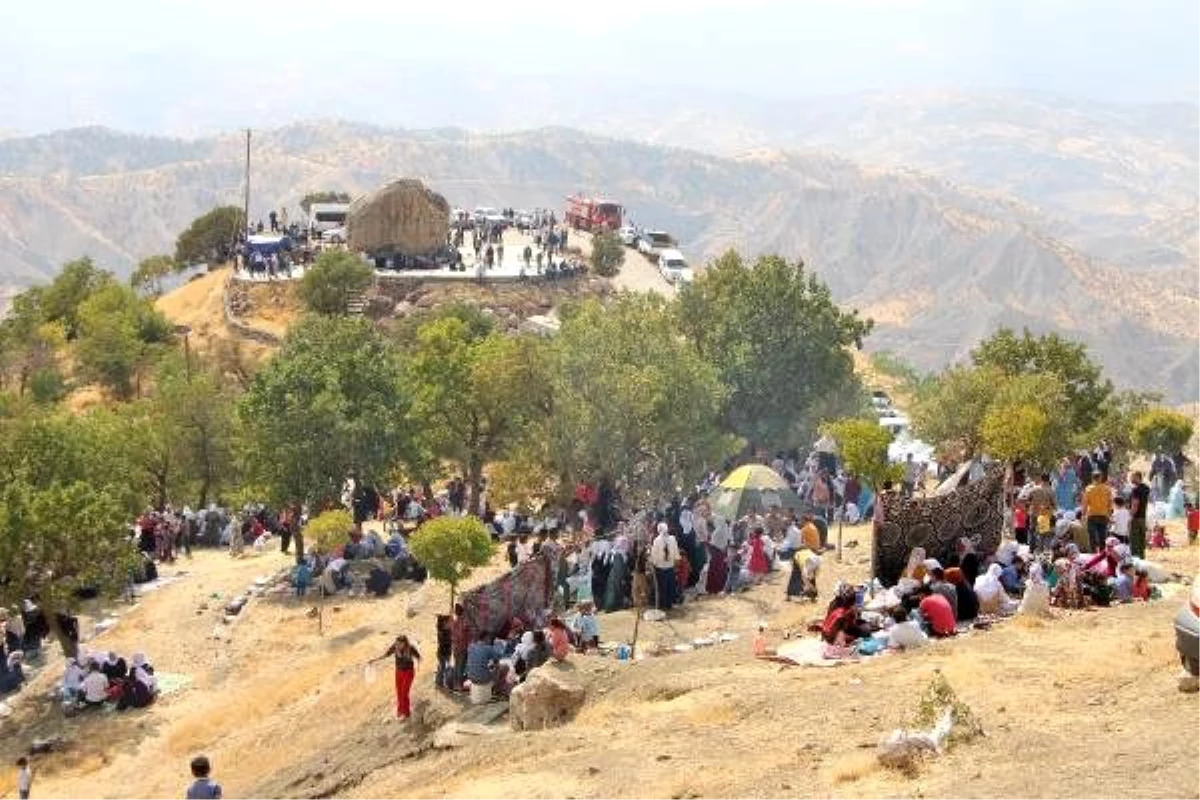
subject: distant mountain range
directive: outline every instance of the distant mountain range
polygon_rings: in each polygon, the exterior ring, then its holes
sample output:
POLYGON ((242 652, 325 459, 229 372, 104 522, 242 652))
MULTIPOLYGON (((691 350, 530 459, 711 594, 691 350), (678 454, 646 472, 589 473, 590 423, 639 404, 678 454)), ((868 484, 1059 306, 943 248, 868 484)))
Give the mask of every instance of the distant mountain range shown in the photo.
MULTIPOLYGON (((710 152, 619 140, 559 127, 504 134, 477 134, 455 129, 409 131, 335 122, 298 124, 254 134, 252 218, 286 205, 294 216, 303 193, 323 188, 363 192, 398 176, 420 177, 454 204, 561 208, 563 195, 578 190, 608 194, 624 203, 635 221, 668 229, 681 238, 685 253, 698 262, 732 246, 750 254, 774 252, 803 259, 826 280, 837 298, 877 319, 868 348, 894 350, 918 366, 932 369, 964 356, 973 344, 1000 325, 1055 331, 1084 341, 1121 385, 1164 390, 1172 400, 1195 400, 1200 391, 1198 365, 1196 110, 1171 106, 1146 109, 1056 106, 1046 99, 999 96, 913 100, 862 98, 822 112, 814 105, 789 129, 790 111, 770 120, 736 108, 686 125, 686 114, 565 120, 646 140, 672 141, 710 152)), ((63 261, 85 254, 125 275, 141 257, 170 250, 175 236, 191 219, 217 203, 240 204, 244 141, 237 133, 193 140, 142 137, 90 128, 0 140, 0 285, 18 287, 48 279, 63 261)))

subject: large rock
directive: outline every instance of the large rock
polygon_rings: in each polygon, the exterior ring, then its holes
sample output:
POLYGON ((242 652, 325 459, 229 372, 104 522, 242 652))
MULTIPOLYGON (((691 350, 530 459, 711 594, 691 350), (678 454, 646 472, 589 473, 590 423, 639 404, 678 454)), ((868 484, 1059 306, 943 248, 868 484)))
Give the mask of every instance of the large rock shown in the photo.
POLYGON ((539 730, 560 725, 571 720, 584 702, 585 690, 564 680, 552 664, 532 670, 525 682, 512 689, 509 702, 509 715, 511 727, 516 731, 539 730))
POLYGON ((442 196, 428 189, 420 181, 402 178, 352 203, 347 216, 348 245, 351 249, 377 254, 429 255, 446 246, 449 227, 449 204, 442 196))

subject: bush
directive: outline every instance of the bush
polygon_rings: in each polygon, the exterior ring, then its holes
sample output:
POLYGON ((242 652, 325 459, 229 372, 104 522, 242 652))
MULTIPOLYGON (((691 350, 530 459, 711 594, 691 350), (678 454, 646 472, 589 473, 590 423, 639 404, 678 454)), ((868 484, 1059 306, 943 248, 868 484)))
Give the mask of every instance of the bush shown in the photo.
POLYGON ((476 517, 452 517, 442 516, 424 523, 410 538, 409 545, 412 554, 428 572, 429 577, 448 583, 451 590, 450 606, 452 610, 457 585, 469 576, 475 567, 485 565, 489 560, 493 550, 493 541, 483 523, 476 517))
POLYGON ((592 242, 591 267, 597 275, 604 277, 612 277, 617 275, 624 261, 626 250, 616 233, 606 232, 595 235, 592 242))
POLYGON ((313 266, 306 270, 299 287, 300 299, 309 310, 323 315, 340 315, 346 313, 348 301, 355 295, 364 292, 371 284, 374 278, 374 271, 354 255, 345 251, 326 251, 319 256, 313 266))

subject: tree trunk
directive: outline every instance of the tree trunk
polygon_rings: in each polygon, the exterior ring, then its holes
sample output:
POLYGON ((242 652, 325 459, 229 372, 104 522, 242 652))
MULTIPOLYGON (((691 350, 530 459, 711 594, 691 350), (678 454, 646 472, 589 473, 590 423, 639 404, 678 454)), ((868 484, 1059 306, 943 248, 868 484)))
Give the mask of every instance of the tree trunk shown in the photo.
POLYGON ((73 658, 77 657, 79 650, 79 645, 78 641, 70 639, 59 623, 57 611, 42 607, 42 611, 44 615, 50 632, 58 642, 65 658, 73 658))
POLYGON ((476 457, 472 456, 465 464, 469 488, 467 504, 467 513, 482 517, 479 506, 479 501, 481 489, 483 463, 476 457))
POLYGON ((452 617, 454 616, 456 597, 456 583, 450 583, 450 593, 449 612, 452 617))

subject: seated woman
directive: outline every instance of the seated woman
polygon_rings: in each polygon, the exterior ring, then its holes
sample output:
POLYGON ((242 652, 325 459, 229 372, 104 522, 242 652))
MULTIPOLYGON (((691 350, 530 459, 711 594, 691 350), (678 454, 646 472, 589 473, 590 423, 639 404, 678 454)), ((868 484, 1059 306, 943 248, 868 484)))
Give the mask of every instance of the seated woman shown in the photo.
POLYGON ((89 670, 82 682, 83 700, 86 707, 98 707, 102 705, 109 699, 110 689, 109 681, 96 662, 92 661, 89 665, 89 670))
POLYGON ((967 582, 961 568, 953 567, 945 570, 945 578, 955 589, 957 600, 955 607, 957 621, 962 622, 972 621, 978 617, 979 609, 979 603, 975 592, 967 582))
POLYGON ((824 641, 828 644, 843 646, 852 641, 871 635, 870 627, 859 620, 855 593, 852 587, 845 587, 831 602, 826 616, 821 626, 821 634, 824 641))
POLYGON ((124 689, 117 706, 118 710, 126 708, 143 708, 149 706, 154 700, 157 694, 157 679, 154 674, 153 669, 146 661, 144 654, 136 653, 132 656, 130 676, 126 679, 124 689))
POLYGON ((902 605, 894 608, 891 613, 894 623, 889 630, 888 646, 895 649, 909 649, 923 646, 928 643, 928 636, 922 629, 919 623, 911 619, 907 609, 902 605))
POLYGON ((547 636, 551 653, 554 659, 560 662, 566 659, 570 650, 570 638, 565 624, 559 617, 555 617, 550 620, 547 636))
POLYGON ((1006 593, 1000 581, 1000 576, 1003 568, 1000 564, 994 563, 988 567, 986 572, 978 577, 974 585, 974 589, 978 602, 978 609, 980 614, 999 614, 1011 612, 1012 602, 1006 593))
POLYGON ((77 659, 67 657, 61 688, 63 703, 74 703, 82 699, 84 671, 79 665, 77 659))

